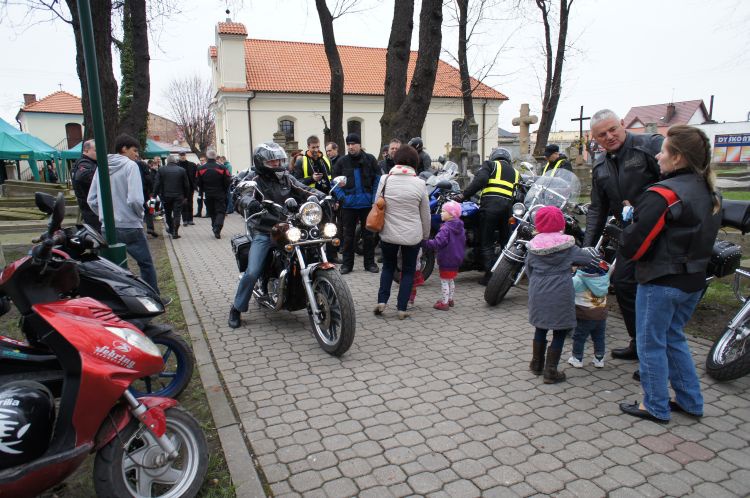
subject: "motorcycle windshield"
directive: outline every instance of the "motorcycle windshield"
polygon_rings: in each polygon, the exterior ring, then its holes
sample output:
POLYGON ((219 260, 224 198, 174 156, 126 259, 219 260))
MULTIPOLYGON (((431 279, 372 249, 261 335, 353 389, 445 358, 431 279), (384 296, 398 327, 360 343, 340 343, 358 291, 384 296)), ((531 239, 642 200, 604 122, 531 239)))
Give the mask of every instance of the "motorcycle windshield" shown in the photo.
POLYGON ((557 169, 554 173, 537 177, 534 183, 528 191, 525 198, 524 203, 528 210, 536 206, 555 206, 561 209, 567 204, 576 202, 580 193, 580 182, 574 173, 563 169, 557 169))

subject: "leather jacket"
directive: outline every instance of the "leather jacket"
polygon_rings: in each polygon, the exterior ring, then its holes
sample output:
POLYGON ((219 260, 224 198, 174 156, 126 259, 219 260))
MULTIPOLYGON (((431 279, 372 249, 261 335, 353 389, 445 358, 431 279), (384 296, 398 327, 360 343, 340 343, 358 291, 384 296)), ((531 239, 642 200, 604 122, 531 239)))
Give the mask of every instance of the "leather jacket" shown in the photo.
MULTIPOLYGON (((263 196, 252 193, 245 194, 239 199, 235 201, 235 208, 238 213, 245 213, 249 216, 263 210, 261 199, 272 201, 282 206, 288 198, 294 198, 300 206, 312 195, 321 200, 326 197, 324 193, 304 184, 285 171, 280 180, 274 173, 266 174, 257 174, 251 179, 257 183, 256 189, 263 196)), ((280 220, 275 216, 264 215, 252 219, 248 222, 251 229, 260 232, 269 233, 274 224, 280 220)))
POLYGON ((156 175, 154 193, 162 199, 185 199, 189 196, 191 191, 190 184, 186 171, 176 163, 168 163, 167 165, 159 169, 156 175))
POLYGON ((593 246, 602 232, 608 216, 613 215, 622 222, 623 201, 628 200, 635 208, 640 197, 648 187, 660 179, 659 167, 655 157, 660 150, 664 137, 657 134, 650 135, 632 134, 628 132, 621 148, 614 152, 600 155, 593 166, 592 179, 591 204, 586 217, 586 229, 583 246, 593 246))

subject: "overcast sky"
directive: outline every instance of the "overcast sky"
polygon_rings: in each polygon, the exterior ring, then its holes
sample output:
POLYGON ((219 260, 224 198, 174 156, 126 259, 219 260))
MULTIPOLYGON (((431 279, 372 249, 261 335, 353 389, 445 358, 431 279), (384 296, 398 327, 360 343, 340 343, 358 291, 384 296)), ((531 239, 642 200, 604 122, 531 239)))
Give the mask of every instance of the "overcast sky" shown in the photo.
MULTIPOLYGON (((745 121, 750 113, 750 56, 747 49, 750 36, 750 3, 739 0, 574 0, 568 40, 573 46, 566 58, 562 96, 553 130, 578 129, 569 119, 578 115, 581 104, 587 116, 605 106, 623 115, 633 106, 703 98, 708 108, 710 96, 715 95, 714 118, 720 121, 745 121)), ((75 48, 71 26, 62 22, 32 22, 24 19, 25 8, 9 7, 0 23, 0 39, 4 39, 0 88, 0 117, 16 125, 15 114, 23 102, 22 93, 34 93, 40 98, 61 88, 80 96, 80 86, 75 69, 75 48)), ((543 32, 533 1, 529 0, 525 14, 502 6, 491 12, 493 19, 482 24, 469 55, 475 72, 495 61, 485 81, 511 98, 500 107, 500 126, 513 132, 519 129, 510 125, 521 103, 528 102, 533 112, 539 114, 541 98, 537 76, 543 69, 540 49, 543 32)), ((164 90, 171 79, 196 72, 208 77, 207 47, 215 42, 215 22, 224 21, 227 2, 215 0, 186 0, 179 2, 182 12, 156 28, 157 39, 151 41, 151 112, 167 115, 164 90)), ((323 41, 314 0, 248 0, 228 2, 233 20, 245 23, 251 38, 317 42, 323 41)), ((365 12, 345 15, 334 23, 338 44, 387 47, 393 11, 393 0, 359 0, 365 12)), ((456 30, 448 26, 451 12, 444 10, 443 46, 454 53, 456 30)), ((418 46, 418 9, 417 5, 412 49, 418 46)), ((442 58, 451 63, 451 56, 444 52, 442 58)))

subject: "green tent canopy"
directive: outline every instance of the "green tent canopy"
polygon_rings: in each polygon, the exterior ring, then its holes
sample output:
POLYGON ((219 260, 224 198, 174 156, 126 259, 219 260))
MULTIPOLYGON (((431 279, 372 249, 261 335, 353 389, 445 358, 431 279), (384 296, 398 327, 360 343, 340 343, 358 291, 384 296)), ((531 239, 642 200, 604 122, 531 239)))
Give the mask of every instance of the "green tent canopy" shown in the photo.
MULTIPOLYGON (((170 153, 169 151, 159 146, 151 139, 147 139, 146 150, 140 154, 142 158, 167 157, 170 153)), ((81 157, 82 153, 82 143, 80 143, 72 148, 61 152, 62 158, 67 160, 68 159, 75 160, 81 157)))
MULTIPOLYGON (((60 156, 60 152, 47 144, 37 137, 21 131, 0 118, 0 153, 0 159, 11 160, 24 160, 28 161, 35 179, 39 181, 39 171, 37 167, 36 161, 55 160, 56 164, 60 156)), ((60 174, 58 166, 58 176, 60 174)))

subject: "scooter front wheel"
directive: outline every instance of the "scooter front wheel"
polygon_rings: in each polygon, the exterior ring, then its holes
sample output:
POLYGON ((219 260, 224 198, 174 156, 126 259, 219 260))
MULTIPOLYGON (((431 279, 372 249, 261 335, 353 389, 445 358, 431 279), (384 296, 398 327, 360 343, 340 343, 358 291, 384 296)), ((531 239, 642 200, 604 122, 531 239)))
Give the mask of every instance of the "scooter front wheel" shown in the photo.
POLYGON ((150 337, 160 350, 164 361, 164 369, 158 373, 148 377, 144 377, 131 384, 130 390, 136 397, 147 396, 156 396, 176 398, 185 390, 191 380, 194 368, 194 359, 192 350, 185 340, 174 331, 169 331, 150 337))
POLYGON ((101 498, 136 497, 147 497, 158 496, 164 498, 193 497, 197 495, 204 481, 208 467, 208 449, 205 436, 199 424, 192 415, 180 408, 174 407, 166 410, 166 434, 178 451, 178 456, 172 460, 168 460, 155 437, 137 419, 133 419, 123 430, 97 453, 94 465, 94 484, 97 496, 101 498))

